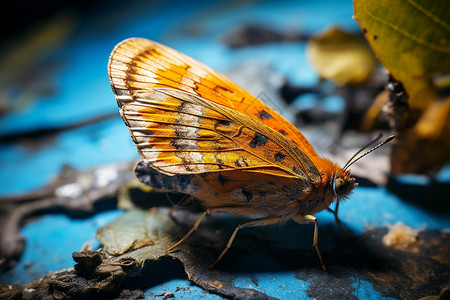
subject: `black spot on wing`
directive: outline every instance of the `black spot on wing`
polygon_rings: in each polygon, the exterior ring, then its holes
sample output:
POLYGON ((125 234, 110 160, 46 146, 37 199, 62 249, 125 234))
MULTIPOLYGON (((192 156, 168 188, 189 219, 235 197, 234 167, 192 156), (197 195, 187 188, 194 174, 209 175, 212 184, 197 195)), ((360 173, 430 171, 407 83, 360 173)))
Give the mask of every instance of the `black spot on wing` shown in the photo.
POLYGON ((292 171, 297 174, 299 175, 303 175, 303 171, 302 173, 301 169, 297 168, 295 165, 292 167, 292 171))
POLYGON ((268 120, 273 118, 273 116, 264 110, 263 110, 259 113, 258 113, 257 117, 260 119, 264 119, 268 120))
POLYGON ((171 140, 171 144, 175 149, 180 150, 199 150, 200 148, 195 141, 196 140, 180 139, 176 139, 172 141, 171 140))
POLYGON ((270 139, 266 136, 258 132, 255 132, 255 135, 249 145, 252 149, 253 148, 259 147, 265 145, 270 139))
POLYGON ((143 148, 147 149, 151 149, 155 147, 154 146, 150 144, 145 144, 143 145, 139 145, 140 150, 141 149, 145 149, 143 148))
POLYGON ((263 190, 262 189, 258 191, 258 194, 260 198, 264 199, 266 197, 267 193, 263 190))
POLYGON ((218 165, 219 170, 220 169, 224 169, 225 168, 223 160, 217 157, 217 153, 218 154, 220 153, 218 152, 214 154, 214 156, 218 165))
POLYGON ((226 184, 229 180, 224 176, 220 173, 218 175, 218 179, 220 183, 222 186, 226 184))
MULTIPOLYGON (((160 56, 161 54, 159 50, 155 48, 151 47, 153 48, 149 48, 143 51, 143 53, 147 54, 149 56, 160 56)), ((139 59, 139 56, 135 57, 138 59, 139 59)))
POLYGON ((231 90, 223 86, 217 85, 213 88, 213 90, 222 95, 223 94, 225 94, 222 92, 226 92, 224 93, 227 94, 233 94, 235 93, 231 90))
POLYGON ((279 130, 278 132, 285 136, 286 135, 288 135, 286 134, 288 133, 283 130, 279 130))
POLYGON ((280 152, 276 152, 278 153, 275 153, 274 158, 276 162, 282 162, 286 157, 286 155, 280 152))
POLYGON ((232 125, 231 121, 225 120, 217 120, 217 123, 216 124, 224 126, 230 126, 232 125))
POLYGON ((241 188, 243 194, 246 198, 247 202, 248 202, 253 198, 253 194, 250 192, 246 190, 244 189, 246 188, 241 188))

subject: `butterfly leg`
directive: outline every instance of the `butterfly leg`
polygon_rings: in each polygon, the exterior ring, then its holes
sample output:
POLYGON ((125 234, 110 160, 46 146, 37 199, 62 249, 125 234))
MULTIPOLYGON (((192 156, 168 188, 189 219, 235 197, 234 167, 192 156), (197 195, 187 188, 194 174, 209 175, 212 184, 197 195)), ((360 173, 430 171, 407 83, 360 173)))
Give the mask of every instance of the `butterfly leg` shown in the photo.
POLYGON ((326 271, 327 270, 323 262, 322 256, 318 247, 318 225, 317 218, 311 215, 302 215, 298 214, 293 217, 293 220, 297 223, 301 224, 314 223, 315 227, 313 241, 313 246, 314 246, 319 258, 322 269, 326 271))
POLYGON ((184 237, 171 247, 165 251, 167 253, 171 251, 176 247, 179 245, 189 237, 198 227, 202 220, 206 215, 210 213, 210 210, 206 210, 197 220, 192 228, 188 231, 184 237))
POLYGON ((333 213, 333 214, 335 218, 335 222, 337 225, 339 229, 343 234, 349 238, 353 238, 354 236, 346 231, 344 229, 338 216, 339 200, 336 203, 335 211, 329 208, 326 209, 330 212, 333 213))
POLYGON ((226 247, 225 248, 218 257, 209 267, 209 268, 213 268, 222 258, 224 255, 230 248, 235 238, 238 231, 243 228, 247 227, 264 226, 276 224, 282 222, 283 218, 281 217, 262 217, 264 218, 253 219, 244 221, 240 223, 239 224, 234 231, 229 240, 226 247))

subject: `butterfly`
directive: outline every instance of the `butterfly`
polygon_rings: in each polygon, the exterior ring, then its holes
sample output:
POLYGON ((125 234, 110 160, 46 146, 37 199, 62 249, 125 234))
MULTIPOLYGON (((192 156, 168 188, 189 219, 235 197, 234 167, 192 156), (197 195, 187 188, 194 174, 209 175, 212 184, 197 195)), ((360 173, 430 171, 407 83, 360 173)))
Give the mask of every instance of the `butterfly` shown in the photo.
POLYGON ((313 147, 297 128, 269 106, 211 68, 175 50, 156 42, 141 38, 132 38, 123 41, 116 46, 109 57, 108 70, 111 85, 120 109, 120 113, 143 160, 134 170, 141 181, 159 190, 187 194, 199 200, 206 209, 188 233, 168 251, 172 250, 196 230, 203 218, 210 213, 225 213, 253 218, 241 222, 234 231, 225 248, 211 266, 217 264, 230 247, 238 231, 246 227, 281 224, 291 219, 298 223, 315 223, 313 243, 322 267, 326 269, 318 247, 318 223, 313 214, 326 209, 334 213, 337 224, 342 229, 337 214, 339 201, 347 196, 357 185, 348 168, 354 162, 360 158, 354 159, 362 150, 355 154, 343 168, 331 161, 318 155, 313 147), (334 211, 329 207, 334 201, 336 206, 334 211))

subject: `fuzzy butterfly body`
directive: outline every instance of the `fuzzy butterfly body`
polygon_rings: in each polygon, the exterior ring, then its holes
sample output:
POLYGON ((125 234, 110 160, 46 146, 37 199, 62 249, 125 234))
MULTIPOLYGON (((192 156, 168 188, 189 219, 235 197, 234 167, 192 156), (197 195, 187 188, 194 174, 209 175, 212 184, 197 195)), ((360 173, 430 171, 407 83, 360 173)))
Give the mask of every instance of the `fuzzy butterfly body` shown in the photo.
MULTIPOLYGON (((255 226, 281 223, 291 218, 298 223, 315 222, 317 232, 317 221, 311 214, 326 209, 334 200, 344 197, 357 185, 349 173, 334 163, 318 156, 314 149, 298 129, 259 99, 251 95, 222 75, 191 58, 170 48, 146 39, 132 38, 119 43, 112 52, 108 66, 110 81, 118 103, 122 117, 129 129, 134 142, 144 161, 135 168, 141 181, 160 190, 173 191, 188 194, 199 200, 207 210, 205 214, 212 212, 224 212, 237 215, 262 217, 244 222, 236 230, 229 243, 233 240, 238 229, 247 226, 255 226)), ((318 254, 317 241, 317 233, 315 233, 315 244, 318 254)), ((229 247, 228 245, 216 262, 220 259, 229 247)))

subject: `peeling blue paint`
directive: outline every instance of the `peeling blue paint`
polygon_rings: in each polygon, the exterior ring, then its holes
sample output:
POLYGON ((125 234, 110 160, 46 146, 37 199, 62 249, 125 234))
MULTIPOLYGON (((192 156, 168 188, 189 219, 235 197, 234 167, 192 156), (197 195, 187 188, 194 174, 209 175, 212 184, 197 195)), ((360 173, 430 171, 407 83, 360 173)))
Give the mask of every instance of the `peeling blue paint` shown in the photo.
POLYGON ((26 225, 22 228, 21 233, 26 239, 26 245, 22 256, 18 264, 12 269, 3 273, 0 272, 0 282, 22 284, 37 279, 47 272, 60 270, 66 268, 70 268, 74 266, 74 262, 72 258, 72 252, 81 251, 86 242, 90 245, 90 249, 98 249, 100 245, 95 237, 97 230, 106 225, 121 214, 121 211, 116 210, 97 214, 91 218, 87 219, 72 219, 65 215, 48 215, 26 225))
POLYGON ((255 289, 272 297, 283 299, 310 299, 306 293, 308 287, 307 283, 295 278, 295 272, 287 272, 285 271, 281 273, 268 273, 244 274, 235 275, 235 279, 234 283, 236 287, 255 289))
POLYGON ((379 292, 373 289, 373 288, 372 284, 366 281, 356 278, 354 278, 354 283, 353 285, 355 289, 355 297, 356 295, 359 300, 373 300, 377 299, 384 300, 395 300, 395 298, 389 297, 382 297, 379 292))
MULTIPOLYGON (((224 299, 223 297, 205 292, 201 288, 191 284, 187 280, 175 279, 169 281, 162 284, 159 284, 145 291, 145 299, 155 299, 156 296, 162 298, 165 296, 173 294, 175 299, 194 299, 215 300, 224 299)), ((169 299, 173 297, 168 297, 169 299)))

